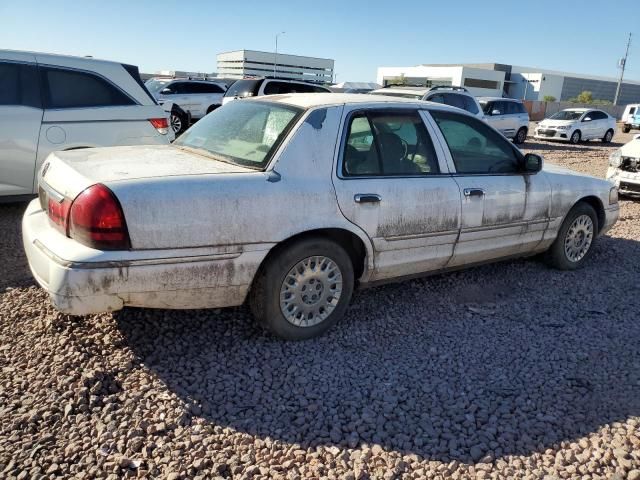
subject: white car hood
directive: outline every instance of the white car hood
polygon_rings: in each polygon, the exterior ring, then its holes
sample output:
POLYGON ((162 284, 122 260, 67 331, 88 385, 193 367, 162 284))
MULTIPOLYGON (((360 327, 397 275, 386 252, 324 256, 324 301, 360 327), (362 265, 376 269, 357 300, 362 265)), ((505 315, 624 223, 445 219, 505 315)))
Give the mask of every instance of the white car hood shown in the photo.
POLYGON ((131 146, 84 149, 52 153, 43 166, 45 173, 44 180, 52 188, 70 198, 74 198, 87 187, 96 183, 105 183, 125 181, 136 179, 175 176, 256 172, 252 169, 222 162, 170 145, 159 145, 157 146, 131 146))
POLYGON ((620 150, 621 152, 622 156, 629 157, 640 158, 640 138, 635 138, 626 144, 622 146, 620 150))

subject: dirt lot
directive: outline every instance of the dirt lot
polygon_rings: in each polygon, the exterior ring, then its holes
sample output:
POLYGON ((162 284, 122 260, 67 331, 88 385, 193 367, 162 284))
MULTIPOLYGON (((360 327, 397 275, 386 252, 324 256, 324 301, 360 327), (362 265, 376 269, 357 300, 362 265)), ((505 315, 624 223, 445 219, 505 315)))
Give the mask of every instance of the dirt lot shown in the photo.
MULTIPOLYGON (((19 223, 24 205, 0 206, 0 262, 0 478, 134 478, 426 478, 640 478, 640 268, 640 202, 622 201, 621 219, 608 236, 601 238, 589 263, 581 272, 554 272, 536 260, 515 261, 358 292, 345 319, 326 337, 302 343, 286 343, 265 335, 254 326, 245 308, 216 311, 133 311, 71 319, 55 312, 28 272, 21 245, 19 223)), ((594 142, 575 147, 530 141, 524 149, 543 153, 548 161, 603 177, 609 153, 632 135, 618 135, 611 147, 594 142)))

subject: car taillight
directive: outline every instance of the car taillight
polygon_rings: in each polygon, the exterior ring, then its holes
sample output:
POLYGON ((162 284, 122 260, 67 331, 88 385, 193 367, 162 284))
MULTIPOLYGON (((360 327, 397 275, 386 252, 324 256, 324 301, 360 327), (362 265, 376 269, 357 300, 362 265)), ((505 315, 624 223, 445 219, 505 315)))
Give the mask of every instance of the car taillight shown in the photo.
POLYGON ((154 119, 149 119, 150 122, 157 131, 161 134, 165 135, 167 134, 169 130, 169 126, 167 118, 152 118, 154 119))
POLYGON ((71 205, 68 217, 68 236, 89 247, 104 250, 121 250, 130 248, 130 241, 122 208, 113 193, 105 185, 97 184, 86 189, 78 195, 71 205))
POLYGON ((49 197, 46 203, 47 208, 46 209, 49 218, 56 228, 66 234, 67 230, 69 212, 71 205, 71 200, 64 198, 61 202, 49 197))

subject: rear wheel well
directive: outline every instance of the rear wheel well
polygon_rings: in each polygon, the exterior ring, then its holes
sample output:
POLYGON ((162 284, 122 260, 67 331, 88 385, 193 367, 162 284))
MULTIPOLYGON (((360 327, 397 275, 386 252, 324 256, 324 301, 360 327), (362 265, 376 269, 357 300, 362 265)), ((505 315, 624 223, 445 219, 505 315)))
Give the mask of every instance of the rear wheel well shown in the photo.
POLYGON ((293 243, 311 237, 328 239, 334 241, 344 248, 351 259, 353 267, 355 280, 359 279, 364 271, 366 252, 366 248, 362 240, 355 234, 345 229, 333 228, 326 228, 307 231, 297 234, 282 241, 270 250, 260 266, 258 273, 259 274, 266 262, 293 243))
POLYGON ((598 231, 599 233, 602 229, 606 220, 604 207, 601 200, 595 196, 589 196, 580 199, 576 204, 582 202, 586 203, 592 207, 595 211, 597 216, 598 222, 598 231))

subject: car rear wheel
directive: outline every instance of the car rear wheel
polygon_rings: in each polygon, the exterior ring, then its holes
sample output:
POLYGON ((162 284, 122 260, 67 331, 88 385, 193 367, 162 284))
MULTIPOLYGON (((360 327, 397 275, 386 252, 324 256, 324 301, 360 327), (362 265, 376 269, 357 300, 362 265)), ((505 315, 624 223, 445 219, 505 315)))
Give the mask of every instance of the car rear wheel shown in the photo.
POLYGON ((581 267, 592 253, 598 230, 598 221, 595 209, 585 202, 580 202, 573 207, 566 217, 560 229, 556 239, 546 254, 547 262, 552 266, 561 270, 573 270, 581 267))
POLYGON ((186 119, 181 118, 180 114, 171 113, 170 118, 170 124, 173 132, 177 135, 183 132, 186 128, 186 119))
POLYGON ((609 143, 611 142, 614 135, 614 131, 610 129, 605 133, 605 134, 601 141, 604 143, 609 143))
POLYGON ((221 105, 212 105, 210 106, 209 106, 206 112, 208 114, 210 113, 219 107, 221 105))
POLYGON ((623 126, 622 130, 624 134, 625 133, 629 133, 631 129, 631 128, 627 126, 623 126))
POLYGON ((345 249, 333 241, 321 238, 309 238, 284 247, 267 260, 258 273, 251 291, 249 302, 253 314, 262 326, 274 334, 286 340, 304 340, 321 335, 334 325, 345 313, 353 291, 354 275, 351 259, 345 249))
POLYGON ((581 139, 581 132, 578 130, 577 130, 571 135, 570 139, 570 143, 575 145, 579 143, 581 139))
POLYGON ((518 130, 518 131, 514 139, 514 143, 519 144, 523 144, 526 140, 527 134, 527 130, 524 126, 518 130))

